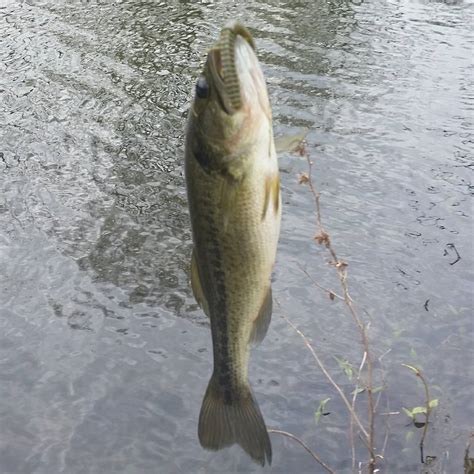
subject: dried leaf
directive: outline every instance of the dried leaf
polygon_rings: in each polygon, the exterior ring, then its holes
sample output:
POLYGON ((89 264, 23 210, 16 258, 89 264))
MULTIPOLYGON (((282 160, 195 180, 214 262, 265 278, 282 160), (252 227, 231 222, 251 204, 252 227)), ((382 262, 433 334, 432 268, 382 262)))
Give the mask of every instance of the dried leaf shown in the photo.
POLYGON ((320 233, 314 236, 314 240, 319 244, 322 244, 329 245, 330 241, 329 233, 328 235, 325 231, 321 231, 320 233))
POLYGON ((309 181, 309 177, 307 173, 302 173, 299 178, 299 184, 307 184, 309 181))
POLYGON ((329 293, 329 297, 332 302, 334 300, 336 295, 335 294, 334 292, 330 291, 329 293))
POLYGON ((306 155, 307 153, 306 149, 306 145, 305 142, 302 142, 295 150, 295 152, 300 153, 298 154, 302 157, 306 155))

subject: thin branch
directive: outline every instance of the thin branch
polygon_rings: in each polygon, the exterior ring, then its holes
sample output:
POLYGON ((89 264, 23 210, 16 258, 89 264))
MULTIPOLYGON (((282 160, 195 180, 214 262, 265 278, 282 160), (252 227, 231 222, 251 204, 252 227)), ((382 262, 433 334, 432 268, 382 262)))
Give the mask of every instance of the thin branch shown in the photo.
POLYGON ((429 392, 428 384, 420 369, 414 366, 406 364, 402 364, 402 366, 406 367, 413 371, 417 377, 419 377, 423 384, 425 393, 425 411, 426 409, 425 418, 425 423, 423 428, 423 432, 420 441, 420 449, 421 463, 424 463, 424 441, 427 433, 428 425, 431 413, 431 408, 430 404, 431 400, 429 392))
MULTIPOLYGON (((359 391, 358 389, 362 371, 366 361, 367 352, 365 350, 363 356, 358 372, 357 381, 353 394, 352 403, 352 408, 355 412, 355 405, 357 396, 359 391)), ((350 416, 350 439, 352 458, 352 469, 354 473, 355 467, 355 446, 353 436, 353 420, 350 416)))
POLYGON ((401 412, 391 412, 390 409, 390 401, 387 393, 386 397, 387 403, 387 413, 384 413, 384 415, 387 415, 386 422, 385 421, 386 428, 384 440, 381 451, 381 455, 384 457, 385 456, 385 452, 388 442, 388 440, 390 432, 390 415, 397 415, 401 412))
POLYGON ((314 278, 308 273, 306 269, 304 269, 298 262, 297 265, 301 270, 312 282, 315 286, 321 289, 326 292, 331 296, 340 300, 344 301, 344 297, 338 294, 332 290, 326 288, 322 286, 314 280, 314 278))
POLYGON ((420 442, 420 448, 421 462, 424 463, 424 442, 426 435, 428 427, 429 420, 431 413, 431 409, 430 402, 431 400, 429 392, 428 385, 421 371, 418 371, 417 375, 421 380, 424 386, 425 391, 426 403, 426 416, 425 423, 422 435, 420 442))
POLYGON ((421 462, 424 463, 424 442, 427 432, 430 415, 431 415, 430 396, 427 382, 420 370, 419 369, 416 375, 421 379, 423 384, 425 392, 425 396, 426 400, 425 402, 426 410, 425 424, 423 430, 420 442, 420 450, 421 462))
MULTIPOLYGON (((375 440, 375 408, 372 390, 373 390, 373 363, 371 355, 369 351, 369 343, 366 326, 360 319, 355 310, 351 296, 350 297, 347 281, 347 263, 339 260, 331 242, 330 236, 322 224, 320 200, 320 194, 315 187, 312 180, 312 163, 303 140, 298 149, 300 155, 306 158, 308 165, 308 176, 304 181, 308 183, 311 192, 314 198, 315 206, 315 217, 319 233, 314 239, 321 244, 324 244, 333 259, 332 263, 335 267, 343 290, 343 297, 354 321, 359 328, 367 360, 367 387, 366 385, 368 400, 368 421, 369 427, 367 436, 369 453, 370 453, 369 472, 374 472, 376 459, 374 446, 375 440)), ((351 415, 356 412, 351 408, 351 415)))
POLYGON ((336 474, 336 472, 328 466, 318 457, 316 453, 309 448, 303 441, 291 433, 285 431, 273 429, 268 429, 268 433, 275 433, 280 434, 294 440, 302 446, 315 460, 317 462, 328 472, 332 474, 336 474))
POLYGON ((339 394, 351 415, 359 428, 366 438, 369 439, 369 436, 367 430, 363 426, 355 411, 353 410, 351 405, 342 390, 339 386, 333 379, 316 353, 314 349, 307 338, 286 316, 282 315, 282 316, 288 323, 300 336, 311 353, 316 362, 323 373, 339 394))
MULTIPOLYGON (((400 414, 398 412, 394 412, 390 410, 390 399, 389 394, 382 389, 379 394, 374 409, 377 410, 378 405, 382 395, 382 393, 385 393, 386 406, 386 412, 379 415, 384 415, 388 417, 384 420, 385 424, 385 433, 384 440, 382 446, 380 455, 381 459, 385 459, 385 451, 387 446, 390 433, 390 415, 400 414)), ((382 360, 385 356, 391 352, 391 347, 378 357, 378 362, 381 369, 382 375, 382 387, 386 388, 386 382, 384 365, 382 360)))

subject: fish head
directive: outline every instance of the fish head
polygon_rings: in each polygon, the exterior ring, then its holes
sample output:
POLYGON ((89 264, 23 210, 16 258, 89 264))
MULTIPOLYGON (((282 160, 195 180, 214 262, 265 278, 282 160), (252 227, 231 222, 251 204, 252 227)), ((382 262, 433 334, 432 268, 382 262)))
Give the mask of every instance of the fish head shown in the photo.
POLYGON ((271 109, 264 77, 257 58, 254 41, 249 31, 239 23, 233 22, 224 27, 218 40, 209 51, 204 69, 195 86, 195 95, 192 111, 198 130, 205 135, 205 140, 213 144, 213 150, 218 149, 228 156, 235 156, 244 147, 252 146, 261 135, 261 129, 271 124, 271 109))

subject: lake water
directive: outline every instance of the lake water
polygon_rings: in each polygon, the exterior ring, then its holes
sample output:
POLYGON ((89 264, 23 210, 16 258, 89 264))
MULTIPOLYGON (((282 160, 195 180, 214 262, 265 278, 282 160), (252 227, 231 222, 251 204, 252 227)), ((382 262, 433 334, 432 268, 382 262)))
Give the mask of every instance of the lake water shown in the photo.
MULTIPOLYGON (((382 472, 461 472, 473 419, 473 265, 472 186, 474 130, 472 1, 205 1, 4 1, 0 1, 0 466, 1 474, 204 473, 261 472, 237 447, 214 453, 202 450, 197 439, 197 422, 202 397, 210 375, 212 355, 208 323, 192 297, 188 276, 191 242, 183 175, 183 133, 193 85, 209 47, 228 18, 239 18, 254 34, 271 95, 276 135, 294 133, 307 126, 315 183, 321 192, 322 217, 340 257, 349 263, 349 285, 360 315, 370 320, 370 337, 376 364, 376 386, 385 380, 378 413, 396 412, 424 404, 424 388, 402 363, 420 366, 439 405, 433 412, 424 448, 430 465, 420 465, 418 444, 421 434, 404 414, 378 416, 376 442, 380 452, 386 440, 382 472)), ((344 304, 313 285, 301 269, 306 269, 318 284, 340 293, 336 274, 324 249, 315 243, 314 205, 307 186, 298 184, 299 175, 307 170, 305 160, 285 154, 280 157, 284 211, 273 293, 278 301, 267 338, 252 354, 250 377, 268 426, 293 432, 339 473, 352 471, 347 411, 300 339, 281 316, 288 316, 309 338, 337 382, 349 395, 353 387, 334 357, 349 360, 355 371, 361 362, 360 338, 344 304), (316 425, 314 412, 326 397, 328 414, 316 425)), ((264 472, 322 472, 299 444, 273 433, 274 462, 264 472)), ((361 442, 357 443, 356 460, 368 459, 361 442)), ((365 394, 360 394, 360 415, 365 419, 365 394)))

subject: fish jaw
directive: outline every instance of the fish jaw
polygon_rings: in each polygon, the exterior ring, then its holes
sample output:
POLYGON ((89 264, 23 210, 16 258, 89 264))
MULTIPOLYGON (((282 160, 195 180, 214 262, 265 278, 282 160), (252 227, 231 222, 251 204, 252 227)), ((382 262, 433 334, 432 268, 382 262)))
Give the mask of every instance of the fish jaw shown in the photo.
POLYGON ((206 157, 208 169, 223 171, 229 163, 237 160, 261 138, 261 126, 271 128, 271 110, 264 78, 254 48, 253 41, 249 32, 242 26, 234 23, 224 28, 219 39, 210 49, 201 78, 208 86, 208 96, 200 97, 197 89, 192 106, 190 116, 195 125, 193 135, 196 150, 206 157))
POLYGON ((243 109, 249 115, 251 120, 255 122, 262 119, 262 114, 266 117, 268 121, 271 121, 271 110, 266 86, 263 74, 254 50, 246 40, 238 35, 235 40, 235 66, 239 82, 240 90, 240 97, 243 109))

